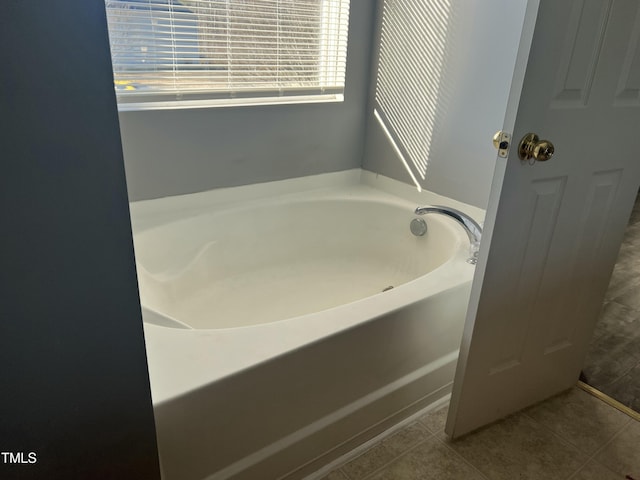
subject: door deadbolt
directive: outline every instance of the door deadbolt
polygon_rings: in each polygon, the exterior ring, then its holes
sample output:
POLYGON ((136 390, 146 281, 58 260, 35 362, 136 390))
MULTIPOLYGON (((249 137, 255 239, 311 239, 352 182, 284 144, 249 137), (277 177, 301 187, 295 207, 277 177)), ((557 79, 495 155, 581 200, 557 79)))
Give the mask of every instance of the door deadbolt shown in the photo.
POLYGON ((523 137, 518 148, 518 155, 521 160, 525 160, 546 161, 552 158, 555 150, 554 146, 549 140, 540 140, 537 134, 529 133, 523 137))

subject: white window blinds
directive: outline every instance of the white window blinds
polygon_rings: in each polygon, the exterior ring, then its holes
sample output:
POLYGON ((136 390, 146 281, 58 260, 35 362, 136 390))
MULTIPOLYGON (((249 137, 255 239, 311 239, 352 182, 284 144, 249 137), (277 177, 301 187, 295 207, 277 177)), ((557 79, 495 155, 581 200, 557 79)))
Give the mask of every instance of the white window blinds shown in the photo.
POLYGON ((312 99, 316 96, 330 96, 340 99, 344 91, 349 8, 349 0, 106 0, 107 14, 115 83, 120 104, 154 103, 180 100, 201 103, 210 99, 228 103, 230 99, 245 99, 289 97, 312 99))
POLYGON ((432 138, 443 106, 443 87, 441 81, 447 53, 446 47, 450 13, 450 0, 384 0, 382 8, 381 35, 375 94, 375 107, 374 114, 419 189, 421 180, 425 179, 429 158, 432 138))

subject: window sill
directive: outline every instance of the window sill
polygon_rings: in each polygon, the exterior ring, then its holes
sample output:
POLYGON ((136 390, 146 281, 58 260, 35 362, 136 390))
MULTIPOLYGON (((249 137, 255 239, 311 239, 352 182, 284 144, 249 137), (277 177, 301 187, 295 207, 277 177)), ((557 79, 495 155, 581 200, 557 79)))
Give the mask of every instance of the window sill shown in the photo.
POLYGON ((241 98, 182 100, 150 101, 141 102, 123 101, 118 102, 118 112, 135 111, 190 109, 231 107, 258 106, 285 105, 319 103, 327 103, 344 102, 344 94, 325 94, 323 95, 306 95, 251 98, 252 97, 241 98))

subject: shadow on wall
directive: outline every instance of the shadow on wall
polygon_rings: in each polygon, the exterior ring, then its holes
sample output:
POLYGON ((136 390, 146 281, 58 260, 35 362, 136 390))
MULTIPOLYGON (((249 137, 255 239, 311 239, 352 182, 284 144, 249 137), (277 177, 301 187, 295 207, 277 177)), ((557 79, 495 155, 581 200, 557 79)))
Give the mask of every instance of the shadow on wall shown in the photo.
POLYGON ((399 159, 419 191, 423 187, 430 157, 432 141, 441 127, 450 102, 451 90, 443 79, 447 79, 451 46, 450 39, 455 19, 449 0, 439 0, 431 2, 412 2, 393 0, 384 0, 382 10, 381 29, 374 104, 374 115, 399 159))
POLYGON ((373 77, 377 79, 373 92, 375 109, 391 134, 386 133, 371 109, 368 119, 363 168, 409 183, 414 183, 434 192, 484 209, 487 205, 497 154, 491 143, 495 132, 502 129, 519 42, 526 1, 488 0, 482 3, 466 4, 444 0, 421 2, 417 0, 384 0, 379 13, 378 28, 380 51, 374 63, 373 77), (419 11, 423 13, 419 25, 412 25, 407 17, 419 11), (397 100, 405 90, 414 92, 407 103, 397 100), (389 23, 384 30, 380 27, 388 10, 389 23), (500 26, 496 27, 495 12, 500 12, 500 26), (424 44, 431 46, 423 52, 416 50, 424 44), (395 141, 397 148, 389 140, 390 136, 395 141))

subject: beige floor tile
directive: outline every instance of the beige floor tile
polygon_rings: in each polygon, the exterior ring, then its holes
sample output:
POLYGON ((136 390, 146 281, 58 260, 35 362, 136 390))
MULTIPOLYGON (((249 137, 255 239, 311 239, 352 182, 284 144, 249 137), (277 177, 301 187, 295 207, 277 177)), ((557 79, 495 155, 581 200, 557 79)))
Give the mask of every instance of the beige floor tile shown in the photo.
POLYGON ((640 479, 640 422, 632 421, 619 435, 596 456, 596 459, 613 471, 622 476, 629 475, 635 479, 640 479))
POLYGON ((371 478, 373 480, 487 480, 482 475, 470 466, 458 455, 433 436, 390 464, 371 478))
POLYGON ((441 433, 444 429, 448 412, 448 403, 440 408, 432 411, 419 418, 420 423, 421 423, 431 432, 435 434, 441 433))
POLYGON ((602 465, 597 462, 592 460, 584 467, 574 476, 569 479, 571 480, 621 480, 621 477, 602 465))
POLYGON ((584 453, 591 455, 613 438, 630 420, 627 415, 609 406, 597 398, 578 388, 569 391, 528 409, 525 413, 540 423, 549 428, 584 453))
POLYGON ((326 476, 321 479, 322 480, 349 480, 347 476, 339 470, 335 470, 331 472, 326 476))
POLYGON ((399 455, 425 439, 429 434, 417 423, 413 423, 369 449, 361 455, 343 466, 342 469, 351 480, 359 480, 374 472, 391 461, 399 455))
POLYGON ((519 414, 508 418, 448 444, 491 480, 564 480, 579 469, 588 458, 571 445, 556 436, 549 430, 526 415, 519 414))

